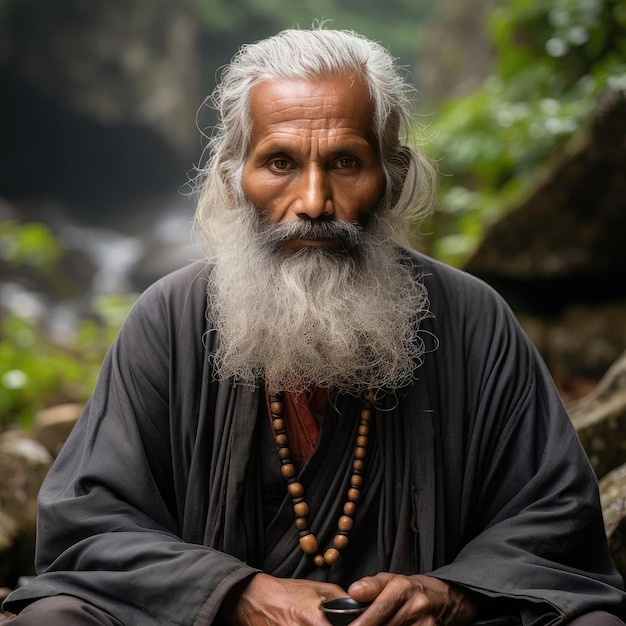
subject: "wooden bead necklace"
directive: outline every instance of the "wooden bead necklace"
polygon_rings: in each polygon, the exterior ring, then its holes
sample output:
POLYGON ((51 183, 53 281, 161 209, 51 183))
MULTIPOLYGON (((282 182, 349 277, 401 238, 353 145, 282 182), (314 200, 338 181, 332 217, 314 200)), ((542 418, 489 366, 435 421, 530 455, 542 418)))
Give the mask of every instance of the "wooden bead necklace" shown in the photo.
POLYGON ((353 456, 352 470, 346 502, 343 507, 343 512, 338 521, 338 529, 332 541, 333 547, 328 548, 322 555, 319 549, 319 543, 316 537, 308 528, 308 517, 310 510, 304 496, 304 487, 296 478, 296 469, 291 459, 283 415, 284 407, 281 393, 270 390, 269 395, 272 426, 281 466, 281 474, 287 482, 287 490, 293 501, 295 517, 295 527, 299 534, 299 544, 303 552, 313 557, 313 563, 318 567, 334 565, 341 556, 341 551, 347 546, 362 488, 366 454, 373 410, 375 405, 373 392, 367 391, 361 409, 359 426, 353 456))

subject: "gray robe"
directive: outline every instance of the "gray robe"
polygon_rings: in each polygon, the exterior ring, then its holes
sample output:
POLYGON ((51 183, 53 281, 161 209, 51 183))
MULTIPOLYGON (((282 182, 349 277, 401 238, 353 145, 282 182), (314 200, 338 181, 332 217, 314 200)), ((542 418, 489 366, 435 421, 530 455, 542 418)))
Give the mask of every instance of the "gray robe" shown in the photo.
MULTIPOLYGON (((164 278, 145 292, 133 309, 105 360, 95 392, 41 489, 36 565, 39 576, 10 596, 4 607, 14 612, 35 598, 62 593, 79 596, 101 607, 128 626, 218 623, 217 610, 230 587, 260 570, 283 577, 318 577, 348 585, 353 579, 380 571, 428 574, 469 587, 486 597, 507 598, 525 626, 558 623, 598 607, 619 614, 625 609, 621 583, 608 554, 594 475, 543 363, 502 300, 486 284, 411 251, 405 255, 427 286, 432 315, 420 325, 427 350, 413 385, 381 396, 382 410, 377 411, 363 497, 348 548, 336 566, 317 571, 299 549, 288 497, 269 520, 261 500, 273 476, 261 390, 212 378, 211 357, 217 337, 206 317, 207 266, 197 263, 164 278)), ((310 524, 324 546, 330 542, 345 498, 359 399, 331 394, 317 448, 300 475, 312 510, 310 524)))

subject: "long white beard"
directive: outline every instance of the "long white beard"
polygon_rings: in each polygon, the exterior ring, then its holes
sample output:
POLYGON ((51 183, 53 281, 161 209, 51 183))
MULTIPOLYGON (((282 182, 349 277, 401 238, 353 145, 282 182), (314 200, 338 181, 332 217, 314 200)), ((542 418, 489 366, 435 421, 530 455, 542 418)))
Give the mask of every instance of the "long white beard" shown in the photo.
POLYGON ((258 384, 263 379, 275 389, 295 391, 317 386, 353 392, 376 388, 400 388, 413 378, 424 350, 418 331, 420 320, 428 313, 428 299, 424 285, 401 260, 398 247, 391 241, 392 224, 384 218, 373 219, 367 227, 341 222, 327 222, 318 227, 314 223, 301 221, 275 225, 264 225, 253 207, 248 206, 223 212, 222 222, 212 224, 219 232, 218 242, 209 254, 215 264, 209 279, 209 314, 218 332, 219 346, 213 358, 217 378, 231 377, 248 384, 258 384), (284 239, 319 237, 318 228, 345 241, 342 251, 306 246, 291 255, 284 252, 284 239))

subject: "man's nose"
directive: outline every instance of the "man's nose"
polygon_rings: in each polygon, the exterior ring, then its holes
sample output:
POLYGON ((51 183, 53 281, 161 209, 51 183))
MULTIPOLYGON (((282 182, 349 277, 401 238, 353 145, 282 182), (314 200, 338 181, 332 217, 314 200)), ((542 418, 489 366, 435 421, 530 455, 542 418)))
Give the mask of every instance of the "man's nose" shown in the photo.
POLYGON ((302 172, 298 192, 298 196, 296 204, 296 213, 300 219, 314 220, 323 217, 331 217, 334 213, 334 207, 332 189, 327 173, 321 168, 312 167, 302 172))

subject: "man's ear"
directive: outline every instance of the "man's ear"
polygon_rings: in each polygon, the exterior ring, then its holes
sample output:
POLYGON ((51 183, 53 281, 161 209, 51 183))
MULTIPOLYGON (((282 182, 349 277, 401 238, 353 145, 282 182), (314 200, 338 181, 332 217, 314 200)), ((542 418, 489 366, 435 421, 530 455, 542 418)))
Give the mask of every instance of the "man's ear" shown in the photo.
POLYGON ((239 186, 239 178, 237 171, 234 176, 223 168, 218 166, 217 173, 217 177, 220 197, 223 203, 228 209, 232 209, 236 207, 239 199, 243 193, 239 186))
POLYGON ((390 193, 391 207, 395 206, 399 200, 408 174, 413 156, 413 151, 407 146, 403 145, 399 145, 389 160, 393 168, 394 173, 391 179, 391 184, 392 188, 390 193))

